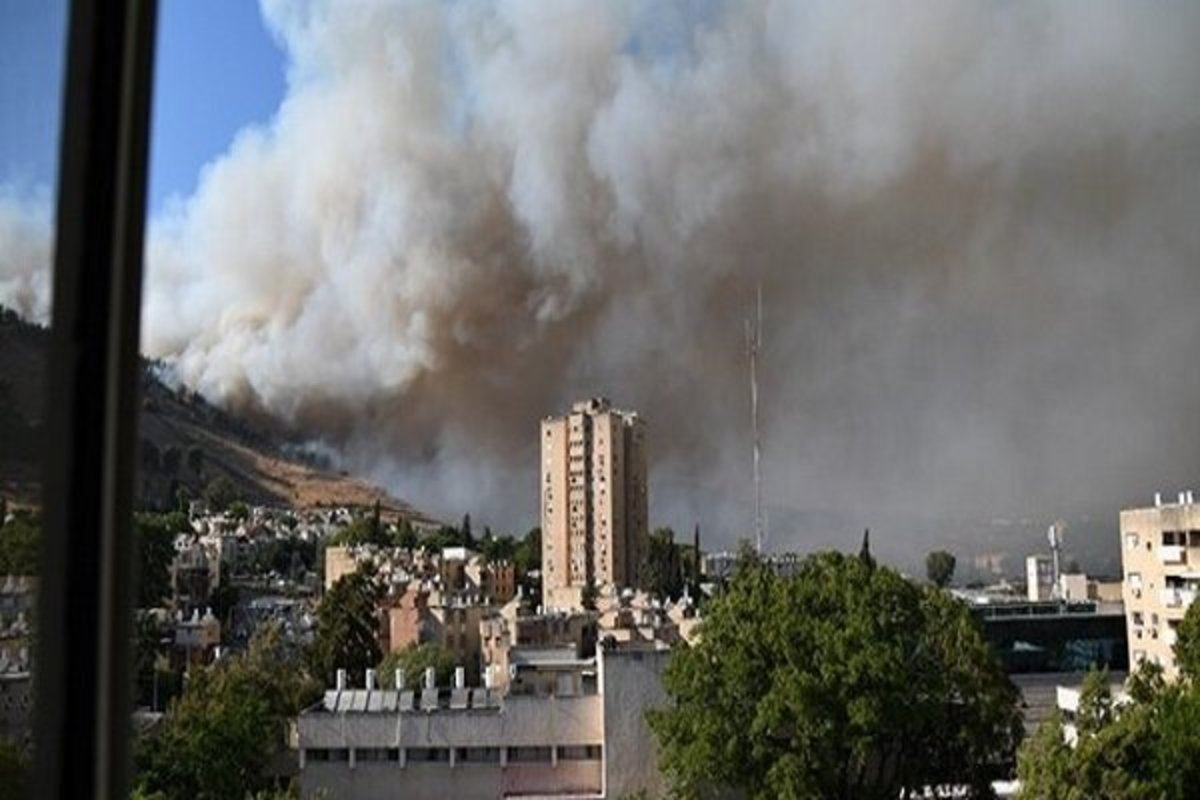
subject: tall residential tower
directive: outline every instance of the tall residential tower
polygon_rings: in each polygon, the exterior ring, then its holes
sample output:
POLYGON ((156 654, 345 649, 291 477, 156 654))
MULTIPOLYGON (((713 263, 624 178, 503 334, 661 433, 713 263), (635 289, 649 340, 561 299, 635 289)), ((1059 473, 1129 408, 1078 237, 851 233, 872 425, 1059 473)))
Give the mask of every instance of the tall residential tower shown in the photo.
POLYGON ((543 604, 549 608, 574 608, 581 605, 583 588, 590 583, 598 589, 607 585, 638 586, 648 535, 646 462, 643 420, 635 413, 617 410, 603 397, 574 404, 569 415, 544 419, 541 425, 540 504, 541 508, 543 604))

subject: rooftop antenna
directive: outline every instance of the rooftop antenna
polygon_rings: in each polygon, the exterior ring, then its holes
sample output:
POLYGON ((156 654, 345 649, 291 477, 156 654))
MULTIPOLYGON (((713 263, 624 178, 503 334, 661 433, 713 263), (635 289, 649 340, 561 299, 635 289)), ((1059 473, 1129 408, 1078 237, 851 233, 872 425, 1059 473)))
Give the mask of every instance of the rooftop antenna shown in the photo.
POLYGON ((1053 599, 1061 599, 1060 562, 1060 556, 1066 524, 1060 520, 1052 524, 1048 529, 1047 536, 1052 555, 1052 576, 1053 580, 1051 595, 1053 599))
POLYGON ((757 361, 762 345, 762 289, 761 282, 757 285, 756 304, 756 318, 753 323, 748 318, 745 322, 746 340, 750 371, 751 410, 753 439, 753 477, 755 497, 754 526, 756 552, 762 555, 766 543, 762 503, 761 461, 761 445, 758 407, 757 361))

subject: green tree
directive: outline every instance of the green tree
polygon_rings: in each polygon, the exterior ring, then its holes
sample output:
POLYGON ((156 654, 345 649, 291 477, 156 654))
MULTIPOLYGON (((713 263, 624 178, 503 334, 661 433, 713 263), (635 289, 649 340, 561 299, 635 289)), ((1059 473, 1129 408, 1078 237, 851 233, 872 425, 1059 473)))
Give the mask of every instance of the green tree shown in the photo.
POLYGON ((580 602, 582 608, 586 610, 595 611, 598 597, 598 589, 594 580, 589 579, 581 589, 580 602))
POLYGON ((454 655, 439 644, 431 642, 411 645, 402 650, 387 654, 379 663, 377 671, 382 685, 393 686, 395 672, 398 668, 403 671, 406 688, 416 689, 423 685, 424 675, 427 668, 434 668, 438 686, 449 686, 456 665, 454 655))
POLYGON ((542 547, 542 531, 540 527, 534 527, 529 530, 516 547, 512 559, 519 578, 522 578, 532 572, 540 571, 541 567, 542 547))
POLYGON ((19 511, 13 513, 11 518, 0 526, 0 575, 39 575, 40 521, 32 512, 19 511))
POLYGON ((951 583, 956 567, 956 558, 950 553, 944 550, 935 550, 928 554, 925 561, 926 575, 929 581, 940 588, 945 588, 951 583))
POLYGON ((213 479, 205 486, 202 497, 210 510, 217 512, 223 512, 241 496, 237 488, 227 476, 219 475, 213 479))
POLYGON ((649 535, 643 571, 643 587, 655 597, 675 599, 681 595, 684 583, 683 565, 679 546, 675 542, 672 528, 659 528, 649 535))
POLYGON ((392 539, 382 529, 382 525, 377 525, 372 517, 357 516, 335 534, 330 541, 330 545, 346 546, 375 545, 381 547, 392 546, 392 539))
POLYGON ((990 781, 1008 774, 1021 729, 1018 696, 965 606, 947 595, 921 587, 866 559, 825 552, 805 559, 795 577, 779 577, 755 558, 745 558, 727 589, 709 602, 698 645, 675 650, 663 677, 671 705, 648 715, 659 742, 662 767, 680 797, 706 796, 715 790, 731 789, 751 798, 894 798, 932 786, 959 785, 973 797, 991 797, 990 781))
POLYGON ((479 550, 482 556, 490 563, 513 560, 517 549, 517 544, 511 536, 504 535, 496 536, 489 529, 485 529, 485 533, 479 544, 479 550))
POLYGON ((1200 683, 1200 603, 1193 602, 1189 607, 1177 630, 1177 639, 1174 650, 1177 665, 1182 675, 1193 682, 1200 683))
POLYGON ((1076 787, 1073 771, 1073 753, 1065 741, 1063 722, 1057 709, 1050 719, 1040 725, 1034 735, 1023 743, 1019 751, 1017 776, 1022 786, 1021 797, 1039 800, 1070 800, 1076 787))
POLYGON ((464 515, 459 531, 459 535, 462 546, 469 548, 475 548, 475 542, 473 536, 471 518, 469 513, 464 515))
POLYGON ((378 635, 377 611, 382 592, 374 576, 363 569, 340 578, 325 594, 317 608, 316 633, 309 655, 309 663, 313 675, 327 685, 335 683, 337 669, 346 669, 354 682, 361 681, 366 669, 376 666, 382 656, 378 635))
POLYGON ((539 526, 530 529, 522 539, 516 544, 512 557, 517 582, 526 597, 538 597, 541 593, 542 530, 539 526))
POLYGON ((0 739, 0 797, 16 799, 33 796, 30 791, 31 785, 31 761, 28 754, 16 744, 4 739, 0 739))
POLYGON ((208 604, 216 618, 220 621, 223 626, 230 624, 230 614, 237 604, 240 596, 239 589, 223 578, 218 584, 211 589, 208 604))
POLYGON ((229 657, 211 666, 192 670, 185 693, 172 703, 160 729, 137 742, 135 796, 158 797, 168 800, 221 800, 239 798, 271 788, 272 780, 266 771, 273 758, 285 748, 288 721, 319 694, 319 689, 304 677, 277 626, 269 626, 255 637, 246 655, 229 657))
POLYGON ((1017 773, 1022 784, 1021 797, 1037 800, 1087 800, 1098 797, 1107 800, 1185 800, 1193 797, 1200 770, 1200 699, 1186 684, 1166 685, 1156 672, 1142 670, 1130 684, 1129 701, 1117 703, 1109 687, 1106 674, 1093 671, 1085 680, 1076 717, 1077 737, 1074 748, 1064 744, 1064 727, 1058 716, 1046 723, 1020 748, 1017 773))
POLYGON ((171 567, 176 554, 174 542, 177 535, 189 529, 186 517, 178 512, 163 514, 146 512, 135 515, 135 526, 137 531, 138 553, 137 596, 139 608, 158 607, 171 593, 171 567))
POLYGON ((396 530, 392 537, 392 545, 410 550, 417 548, 419 544, 419 538, 413 525, 408 519, 401 518, 398 523, 396 530))

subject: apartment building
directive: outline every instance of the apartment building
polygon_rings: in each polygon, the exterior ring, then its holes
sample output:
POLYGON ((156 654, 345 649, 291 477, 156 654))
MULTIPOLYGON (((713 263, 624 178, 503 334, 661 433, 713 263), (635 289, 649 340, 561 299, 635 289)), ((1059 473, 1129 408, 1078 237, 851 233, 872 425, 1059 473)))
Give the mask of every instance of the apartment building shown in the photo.
POLYGON ((428 675, 424 687, 406 687, 401 681, 382 689, 369 672, 365 689, 347 689, 344 682, 298 718, 294 735, 299 754, 301 796, 362 800, 402 797, 412 800, 531 798, 622 798, 641 792, 657 797, 665 789, 657 763, 655 741, 645 721, 645 711, 667 702, 660 678, 670 652, 664 646, 634 650, 600 650, 594 659, 580 661, 579 681, 556 680, 554 694, 499 693, 489 687, 467 687, 461 669, 451 687, 437 687, 428 675))
POLYGON ((1153 507, 1121 511, 1120 517, 1121 545, 1123 571, 1123 589, 1131 669, 1145 659, 1162 665, 1169 678, 1177 674, 1173 650, 1178 626, 1200 587, 1200 505, 1195 503, 1193 492, 1180 492, 1173 502, 1157 495, 1153 507))
POLYGON ((644 421, 635 413, 614 409, 606 398, 596 398, 575 404, 568 415, 542 420, 541 431, 540 500, 543 541, 542 561, 543 603, 548 608, 572 609, 580 606, 584 586, 637 586, 647 539, 647 475, 644 421))

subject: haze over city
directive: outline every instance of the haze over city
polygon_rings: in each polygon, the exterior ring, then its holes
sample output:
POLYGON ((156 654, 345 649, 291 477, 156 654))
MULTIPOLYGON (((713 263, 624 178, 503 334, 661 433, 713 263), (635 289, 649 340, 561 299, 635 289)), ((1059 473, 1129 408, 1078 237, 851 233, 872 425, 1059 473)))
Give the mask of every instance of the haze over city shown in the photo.
MULTIPOLYGON (((602 393, 647 418, 652 523, 704 524, 717 544, 732 544, 751 524, 749 405, 743 324, 760 281, 765 300, 762 388, 766 489, 776 546, 805 549, 807 529, 788 526, 786 510, 844 515, 885 527, 895 518, 1090 515, 1115 522, 1116 509, 1195 482, 1200 374, 1192 364, 1200 254, 1200 56, 1195 3, 1162 4, 1151 15, 1135 4, 972 3, 868 4, 699 3, 685 11, 655 3, 360 4, 354 8, 266 1, 261 21, 281 51, 282 95, 263 118, 248 120, 189 182, 156 197, 150 225, 142 346, 181 382, 227 408, 280 421, 419 508, 521 530, 536 521, 537 420, 602 393)), ((39 182, 0 174, 0 302, 43 322, 47 318, 50 200, 39 182)), ((160 92, 172 89, 169 62, 160 66, 160 92)))

